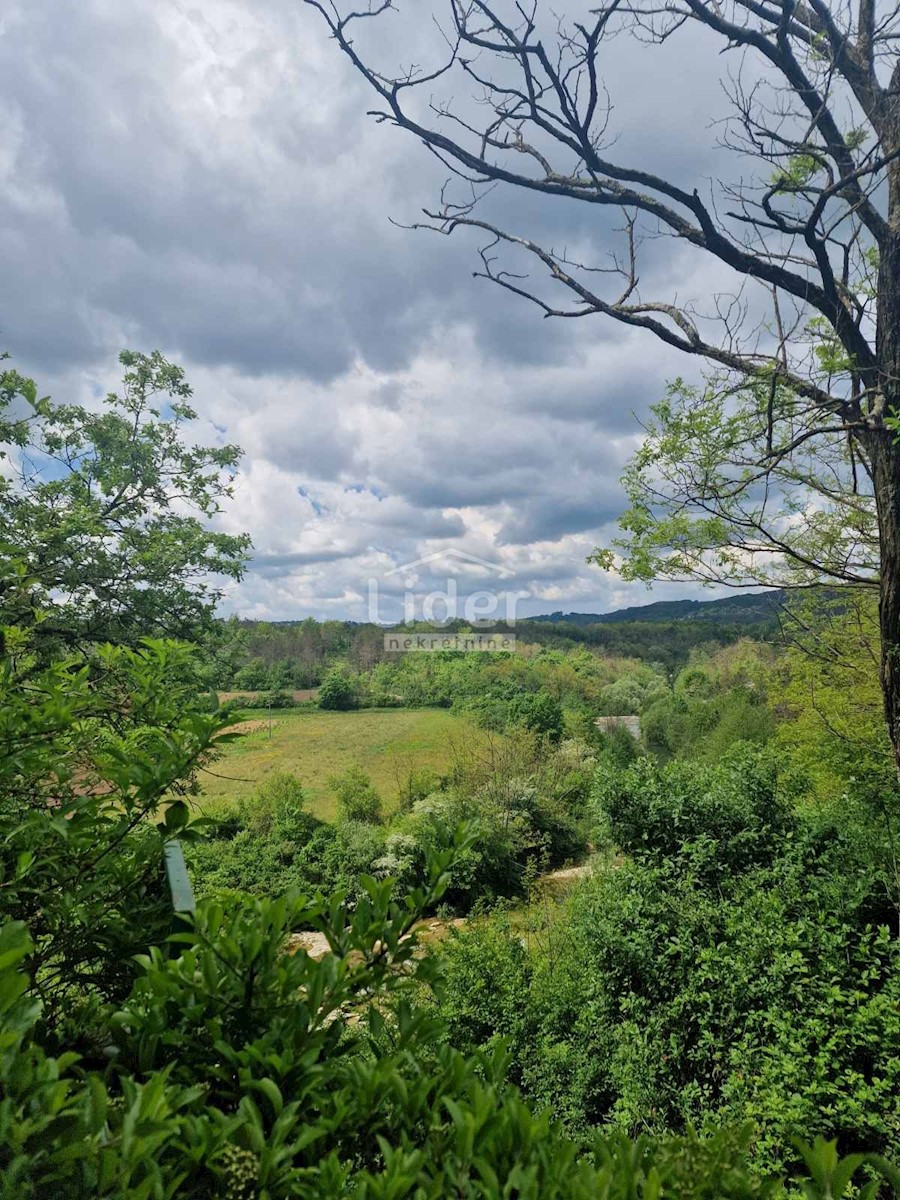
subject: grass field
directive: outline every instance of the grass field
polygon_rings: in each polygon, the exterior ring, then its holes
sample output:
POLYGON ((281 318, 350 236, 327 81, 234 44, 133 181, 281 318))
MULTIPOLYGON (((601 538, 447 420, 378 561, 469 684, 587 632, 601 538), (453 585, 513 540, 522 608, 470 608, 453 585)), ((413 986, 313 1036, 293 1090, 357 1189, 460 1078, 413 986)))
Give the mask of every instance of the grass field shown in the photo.
POLYGON ((441 709, 389 709, 341 712, 276 710, 270 740, 266 713, 253 712, 247 726, 250 730, 225 748, 222 757, 200 776, 202 794, 198 802, 205 811, 214 812, 225 803, 251 796, 268 771, 282 770, 294 773, 307 791, 310 811, 324 820, 335 817, 335 802, 327 782, 330 776, 341 774, 354 764, 367 771, 389 812, 396 804, 399 779, 412 767, 430 766, 440 772, 450 764, 453 742, 466 741, 481 736, 467 721, 441 709))

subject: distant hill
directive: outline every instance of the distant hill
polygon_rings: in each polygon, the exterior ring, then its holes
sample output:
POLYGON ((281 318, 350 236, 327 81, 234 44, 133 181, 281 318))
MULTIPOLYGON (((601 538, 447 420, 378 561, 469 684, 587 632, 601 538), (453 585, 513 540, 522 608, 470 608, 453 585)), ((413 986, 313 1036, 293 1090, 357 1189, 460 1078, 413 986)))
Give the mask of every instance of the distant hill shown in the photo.
POLYGON ((610 624, 632 622, 700 621, 731 625, 757 625, 773 621, 784 602, 786 593, 781 589, 755 593, 741 594, 705 601, 692 600, 660 601, 625 608, 606 613, 564 613, 559 611, 546 615, 527 618, 531 622, 565 623, 579 625, 610 624))

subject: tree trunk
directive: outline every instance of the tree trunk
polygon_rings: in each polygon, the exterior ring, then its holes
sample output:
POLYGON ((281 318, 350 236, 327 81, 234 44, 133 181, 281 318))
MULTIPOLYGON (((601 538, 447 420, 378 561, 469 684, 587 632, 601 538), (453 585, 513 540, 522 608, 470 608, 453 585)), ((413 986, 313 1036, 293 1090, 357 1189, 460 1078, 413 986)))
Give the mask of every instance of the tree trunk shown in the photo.
MULTIPOLYGON (((900 779, 900 450, 896 433, 880 424, 883 416, 900 414, 900 256, 900 164, 896 160, 890 164, 887 174, 888 208, 888 235, 881 247, 879 257, 876 350, 880 371, 880 387, 883 403, 877 427, 869 430, 865 439, 869 450, 878 521, 880 558, 879 622, 881 642, 880 678, 886 719, 897 771, 900 779)), ((891 145, 900 147, 900 120, 895 112, 891 145)))
POLYGON ((878 519, 881 561, 879 601, 879 620, 881 644, 880 678, 883 695, 885 716, 894 754, 896 768, 900 778, 900 451, 894 444, 892 433, 882 428, 874 431, 867 439, 870 453, 878 519))

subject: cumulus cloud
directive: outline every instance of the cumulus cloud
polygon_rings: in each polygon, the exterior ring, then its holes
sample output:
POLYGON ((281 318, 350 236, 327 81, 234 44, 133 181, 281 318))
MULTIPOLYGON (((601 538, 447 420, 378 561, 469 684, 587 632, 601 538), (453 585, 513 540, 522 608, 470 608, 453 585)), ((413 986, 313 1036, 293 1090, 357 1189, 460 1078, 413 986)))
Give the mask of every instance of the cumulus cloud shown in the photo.
MULTIPOLYGON (((549 323, 534 309, 471 278, 473 242, 408 232, 388 219, 412 220, 436 195, 446 171, 412 141, 365 116, 370 99, 311 11, 297 0, 211 0, 196 6, 177 0, 88 0, 74 7, 62 0, 10 0, 0 21, 0 67, 7 87, 0 109, 0 261, 7 286, 0 313, 3 342, 59 398, 95 399, 113 384, 120 347, 159 348, 185 366, 196 391, 199 437, 241 443, 247 457, 224 525, 251 533, 256 551, 246 580, 229 594, 229 608, 255 617, 366 616, 371 579, 396 600, 402 590, 391 570, 448 546, 505 568, 504 587, 528 593, 527 612, 573 607, 601 611, 642 595, 584 565, 591 548, 609 537, 623 500, 617 477, 640 437, 638 421, 683 363, 653 342, 596 320, 549 323)), ((694 185, 715 169, 709 139, 684 139, 705 123, 718 87, 715 70, 702 76, 703 46, 661 52, 652 86, 635 89, 627 53, 612 55, 607 68, 621 156, 646 157, 694 185), (699 67, 677 118, 657 101, 693 63, 699 67)), ((508 225, 597 260, 608 251, 612 220, 583 206, 497 192, 487 204, 508 225)), ((380 53, 422 62, 436 50, 425 4, 417 16, 374 31, 380 53)), ((709 281, 686 251, 653 251, 647 284, 701 293, 709 281)), ((490 569, 471 564, 456 573, 469 592, 497 583, 490 569)), ((423 586, 442 582, 446 566, 421 574, 423 586)))

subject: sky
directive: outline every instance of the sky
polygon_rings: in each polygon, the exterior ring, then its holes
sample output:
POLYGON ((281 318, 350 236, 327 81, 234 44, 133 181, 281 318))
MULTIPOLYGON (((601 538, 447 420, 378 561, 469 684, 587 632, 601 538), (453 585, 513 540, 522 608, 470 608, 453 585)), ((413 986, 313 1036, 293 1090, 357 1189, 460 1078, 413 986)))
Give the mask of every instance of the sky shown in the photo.
MULTIPOLYGON (((366 116, 372 100, 311 9, 297 0, 81 0, 7 0, 0 10, 0 268, 6 285, 0 305, 0 337, 19 368, 57 399, 92 403, 115 384, 120 349, 159 350, 186 369, 198 415, 196 440, 241 444, 244 463, 221 527, 250 533, 255 550, 245 580, 229 589, 224 608, 250 618, 367 618, 376 589, 382 620, 394 617, 405 590, 421 595, 454 577, 460 596, 482 591, 518 594, 518 616, 557 610, 600 612, 650 600, 718 594, 683 585, 632 586, 584 561, 594 546, 608 544, 625 501, 618 476, 641 440, 640 421, 674 376, 697 370, 648 336, 601 320, 546 322, 535 308, 473 277, 479 243, 471 237, 444 238, 403 228, 434 202, 447 171, 413 139, 366 116)), ((699 186, 718 168, 710 120, 721 100, 720 65, 692 41, 656 53, 652 73, 640 76, 622 41, 604 63, 620 155, 641 156, 699 186)), ((575 204, 492 194, 491 209, 513 229, 603 259, 611 229, 575 204)), ((426 62, 439 48, 423 1, 392 15, 378 52, 426 62)), ((709 266, 668 245, 649 261, 650 284, 698 298, 713 284, 709 266)), ((591 6, 571 1, 566 10, 576 16, 591 6)))

